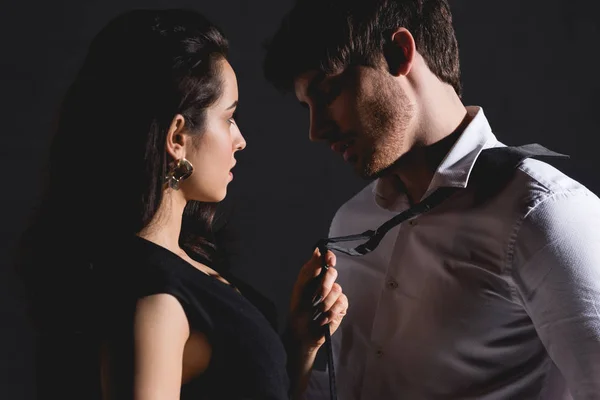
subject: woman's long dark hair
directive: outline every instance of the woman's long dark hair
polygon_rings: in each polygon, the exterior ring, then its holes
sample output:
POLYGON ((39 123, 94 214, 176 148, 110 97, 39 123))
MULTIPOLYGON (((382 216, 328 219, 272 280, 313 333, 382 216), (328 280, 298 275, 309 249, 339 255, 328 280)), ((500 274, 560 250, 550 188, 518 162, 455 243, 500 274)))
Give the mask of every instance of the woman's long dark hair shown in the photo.
MULTIPOLYGON (((228 43, 219 29, 198 13, 184 10, 137 10, 125 13, 115 18, 93 39, 82 67, 69 89, 63 102, 54 139, 51 147, 46 190, 31 227, 26 231, 20 247, 18 268, 27 289, 34 323, 39 332, 74 331, 79 329, 77 315, 88 312, 80 299, 85 295, 88 265, 109 246, 130 237, 145 227, 154 216, 163 198, 163 186, 169 161, 165 146, 167 130, 176 114, 183 115, 191 134, 202 135, 207 110, 221 95, 223 86, 218 62, 227 58, 228 43)), ((215 204, 190 203, 186 209, 180 244, 188 250, 210 257, 213 250, 210 231, 215 204)))

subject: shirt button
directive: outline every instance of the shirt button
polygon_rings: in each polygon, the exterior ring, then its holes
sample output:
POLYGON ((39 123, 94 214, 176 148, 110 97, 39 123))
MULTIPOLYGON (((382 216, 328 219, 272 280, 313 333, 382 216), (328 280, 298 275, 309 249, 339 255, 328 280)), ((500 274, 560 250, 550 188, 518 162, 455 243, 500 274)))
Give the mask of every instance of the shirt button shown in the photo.
POLYGON ((376 352, 376 356, 379 358, 381 358, 383 355, 383 351, 380 349, 379 348, 376 352))
POLYGON ((416 219, 413 219, 409 221, 409 225, 414 226, 416 226, 418 223, 416 219))
POLYGON ((398 284, 395 280, 391 279, 389 281, 388 279, 387 285, 389 289, 396 289, 398 288, 398 284))

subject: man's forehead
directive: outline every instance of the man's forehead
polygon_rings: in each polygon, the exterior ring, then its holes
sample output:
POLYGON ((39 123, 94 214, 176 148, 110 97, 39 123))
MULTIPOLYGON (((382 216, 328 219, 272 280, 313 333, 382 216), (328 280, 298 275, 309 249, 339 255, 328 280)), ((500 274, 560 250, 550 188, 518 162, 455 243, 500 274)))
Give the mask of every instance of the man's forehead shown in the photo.
POLYGON ((314 87, 315 83, 321 80, 324 75, 321 71, 317 70, 312 70, 299 74, 294 80, 294 85, 296 97, 301 101, 305 99, 310 96, 311 89, 314 87))

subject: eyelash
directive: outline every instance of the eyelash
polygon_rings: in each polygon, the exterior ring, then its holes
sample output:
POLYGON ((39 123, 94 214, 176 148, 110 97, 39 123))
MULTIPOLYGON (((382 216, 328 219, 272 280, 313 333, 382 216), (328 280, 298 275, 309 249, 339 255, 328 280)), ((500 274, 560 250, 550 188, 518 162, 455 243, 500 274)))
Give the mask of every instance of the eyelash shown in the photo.
POLYGON ((234 113, 232 117, 227 120, 230 124, 234 124, 235 126, 236 122, 235 120, 237 119, 237 113, 234 113))

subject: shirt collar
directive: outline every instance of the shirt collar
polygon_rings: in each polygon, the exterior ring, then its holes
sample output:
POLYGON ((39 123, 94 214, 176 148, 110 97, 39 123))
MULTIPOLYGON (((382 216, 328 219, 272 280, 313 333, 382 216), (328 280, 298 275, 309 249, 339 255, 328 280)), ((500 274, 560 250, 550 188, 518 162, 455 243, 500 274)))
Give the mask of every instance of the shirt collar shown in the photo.
MULTIPOLYGON (((429 196, 432 192, 441 187, 451 187, 466 188, 470 174, 477 158, 482 150, 495 146, 498 141, 492 131, 491 127, 481 107, 473 106, 468 106, 467 111, 473 118, 438 167, 430 184, 423 198, 429 196)), ((373 187, 373 193, 382 200, 387 203, 390 199, 389 197, 392 193, 389 180, 394 177, 383 177, 378 179, 373 187)))

